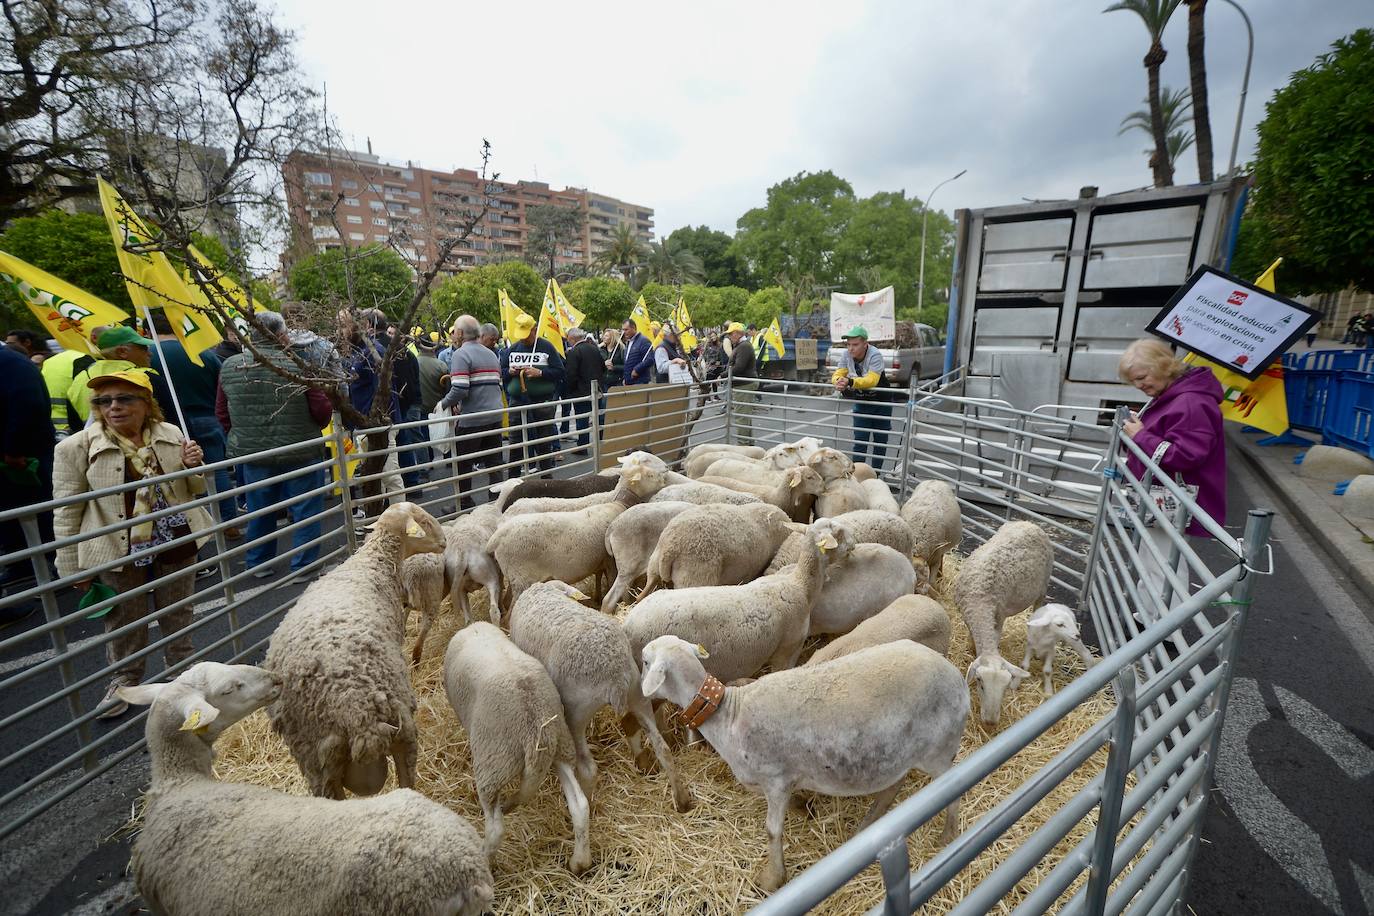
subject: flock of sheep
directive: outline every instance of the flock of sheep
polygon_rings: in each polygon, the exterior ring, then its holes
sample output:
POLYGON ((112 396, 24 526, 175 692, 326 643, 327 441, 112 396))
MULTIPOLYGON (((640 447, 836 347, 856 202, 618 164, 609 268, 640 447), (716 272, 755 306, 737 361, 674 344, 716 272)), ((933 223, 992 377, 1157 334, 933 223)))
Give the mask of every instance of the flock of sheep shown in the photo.
MULTIPOLYGON (((1050 603, 1038 609, 1027 624, 1027 656, 1018 667, 1000 654, 1004 620, 1044 601, 1052 569, 1052 544, 1039 526, 1010 521, 960 563, 952 591, 977 651, 965 677, 948 660, 951 621, 943 605, 926 596, 963 533, 959 505, 947 484, 926 480, 902 506, 871 469, 810 438, 769 449, 706 444, 689 452, 680 475, 651 453, 633 452, 614 470, 573 480, 508 481, 495 500, 443 527, 420 507, 405 502, 385 510, 359 551, 308 588, 274 632, 262 667, 201 662, 171 683, 122 688, 127 702, 153 705, 146 725, 154 776, 132 862, 136 883, 153 913, 278 911, 287 899, 293 912, 481 913, 494 897, 489 860, 501 841, 503 813, 531 800, 552 769, 557 774, 573 827, 572 874, 590 868, 589 800, 598 778, 586 731, 600 708, 613 708, 641 770, 657 760, 679 812, 693 805, 654 712, 662 700, 682 708, 684 721, 721 756, 740 783, 766 797, 769 848, 755 882, 767 892, 784 882, 782 818, 795 792, 874 797, 864 827, 886 811, 911 769, 937 776, 952 765, 966 727, 974 682, 984 723, 997 723, 1006 690, 1020 685, 1033 654, 1042 660, 1046 693, 1057 645, 1065 643, 1092 665, 1071 609, 1050 603), (414 791, 418 747, 411 673, 445 597, 466 624, 449 640, 443 659, 444 690, 468 737, 484 837, 456 813, 414 791), (223 730, 262 706, 294 757, 313 798, 214 778, 213 743, 223 730), (472 622, 467 594, 478 587, 488 591, 491 621, 472 622), (405 625, 410 608, 419 613, 418 637, 406 659, 405 625), (834 636, 798 666, 808 636, 834 636), (399 790, 377 796, 393 766, 399 790), (599 608, 576 586, 594 580, 599 608), (627 613, 621 607, 641 579, 645 583, 627 613)), ((957 831, 958 801, 946 811, 943 842, 957 831)))

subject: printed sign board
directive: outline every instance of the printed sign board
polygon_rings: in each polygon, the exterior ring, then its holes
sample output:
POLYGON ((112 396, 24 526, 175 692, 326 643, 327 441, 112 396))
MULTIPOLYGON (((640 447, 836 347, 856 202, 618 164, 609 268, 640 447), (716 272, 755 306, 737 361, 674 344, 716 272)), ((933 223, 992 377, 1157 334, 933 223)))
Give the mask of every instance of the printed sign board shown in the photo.
POLYGON ((854 295, 843 294, 835 292, 831 293, 830 314, 831 340, 837 342, 854 326, 863 326, 869 333, 869 339, 875 341, 893 340, 895 336, 895 297, 893 287, 889 286, 878 291, 854 295))
POLYGON ((818 355, 817 342, 811 338, 797 338, 793 340, 797 370, 815 370, 818 366, 818 355))
POLYGON ((1222 365, 1252 380, 1256 379, 1312 325, 1319 321, 1319 314, 1306 306, 1204 265, 1196 270, 1187 283, 1176 292, 1161 311, 1147 326, 1146 330, 1170 342, 1222 365))

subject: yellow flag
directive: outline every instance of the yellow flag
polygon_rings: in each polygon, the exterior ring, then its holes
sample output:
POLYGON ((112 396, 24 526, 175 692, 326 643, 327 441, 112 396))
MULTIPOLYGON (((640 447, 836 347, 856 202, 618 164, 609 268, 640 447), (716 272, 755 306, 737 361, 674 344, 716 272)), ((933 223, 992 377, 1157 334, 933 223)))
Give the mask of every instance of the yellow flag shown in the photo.
MULTIPOLYGON (((1220 407, 1223 419, 1240 422, 1281 436, 1289 427, 1282 367, 1277 361, 1253 381, 1223 366, 1192 353, 1186 353, 1181 360, 1186 364, 1204 366, 1210 369, 1220 382, 1224 392, 1220 407)), ((1282 261, 1280 257, 1256 280, 1255 285, 1270 292, 1275 292, 1275 272, 1282 261)))
POLYGON ((630 319, 634 322, 639 333, 649 337, 651 331, 651 319, 643 297, 641 294, 638 300, 630 315, 630 319))
MULTIPOLYGON (((219 303, 228 315, 237 333, 241 336, 248 334, 252 326, 242 316, 248 309, 249 295, 238 283, 214 265, 195 246, 187 246, 193 261, 186 269, 184 277, 193 304, 201 306, 209 314, 211 303, 202 283, 214 293, 223 290, 225 300, 219 303)), ((269 310, 259 300, 253 299, 253 309, 255 313, 269 310)))
POLYGON ((55 339, 66 349, 90 354, 98 358, 100 354, 89 339, 92 329, 99 326, 118 324, 130 318, 123 310, 9 254, 0 251, 0 280, 12 284, 19 298, 55 339))
POLYGON ((779 357, 783 356, 785 349, 784 342, 782 337, 778 318, 775 316, 768 328, 762 334, 762 340, 772 347, 775 352, 779 357))
MULTIPOLYGON (((350 479, 354 476, 360 459, 354 455, 355 447, 351 438, 346 435, 342 437, 343 448, 346 458, 344 463, 346 476, 350 479)), ((325 446, 331 458, 336 458, 334 445, 332 421, 320 430, 325 446)), ((331 461, 332 474, 335 484, 339 483, 338 461, 331 461)), ((340 494, 337 485, 334 490, 335 495, 340 494)))
POLYGON ((523 310, 512 301, 504 289, 499 289, 498 294, 499 308, 503 335, 507 341, 512 343, 524 337, 515 329, 515 320, 522 315, 529 317, 523 310))
POLYGON ((550 283, 564 333, 574 327, 579 327, 585 319, 585 314, 576 308, 566 297, 556 279, 552 279, 550 283))
POLYGON ((137 310, 162 308, 176 336, 180 341, 189 359, 197 365, 203 365, 198 354, 219 344, 221 336, 205 314, 188 307, 195 299, 164 252, 140 250, 152 243, 153 234, 111 184, 100 178, 98 184, 104 214, 114 239, 117 255, 130 297, 137 310))
POLYGON ((552 290, 552 280, 546 287, 546 291, 540 312, 538 336, 549 341, 554 348, 561 356, 565 354, 561 321, 552 290))
POLYGON ((678 331, 680 342, 685 350, 690 351, 696 348, 698 341, 696 337, 691 333, 692 321, 683 297, 680 297, 671 318, 678 331))

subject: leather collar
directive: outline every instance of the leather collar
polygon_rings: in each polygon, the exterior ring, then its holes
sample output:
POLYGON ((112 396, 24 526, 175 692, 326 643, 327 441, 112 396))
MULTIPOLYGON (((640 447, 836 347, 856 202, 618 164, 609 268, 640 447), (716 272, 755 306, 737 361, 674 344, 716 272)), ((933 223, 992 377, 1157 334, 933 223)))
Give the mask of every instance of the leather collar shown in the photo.
POLYGON ((689 728, 697 729, 717 711, 723 699, 726 686, 715 677, 708 674, 705 681, 686 708, 679 714, 689 728))

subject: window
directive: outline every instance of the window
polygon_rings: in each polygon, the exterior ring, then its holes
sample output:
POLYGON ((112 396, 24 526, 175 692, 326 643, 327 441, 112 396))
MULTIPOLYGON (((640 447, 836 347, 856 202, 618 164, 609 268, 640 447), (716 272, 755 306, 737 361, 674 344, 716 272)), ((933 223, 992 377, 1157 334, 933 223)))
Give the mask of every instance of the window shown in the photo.
POLYGON ((346 219, 348 223, 353 224, 361 224, 363 220, 361 216, 355 215, 347 215, 346 219))
POLYGON ((352 240, 357 241, 363 241, 366 237, 364 233, 360 232, 350 232, 348 237, 352 240))
POLYGON ((388 220, 384 217, 373 217, 372 224, 375 226, 388 227, 388 220))
POLYGON ((382 234, 375 234, 374 237, 375 241, 385 243, 389 241, 389 236, 382 234))
POLYGON ((345 197, 343 202, 346 206, 355 207, 360 206, 360 202, 358 198, 354 197, 345 197))
POLYGON ((422 196, 418 190, 406 190, 406 196, 414 199, 418 199, 422 196))
POLYGON ((313 185, 328 186, 332 185, 332 175, 327 172, 316 172, 308 171, 304 173, 306 182, 313 185))
POLYGON ((344 179, 341 183, 344 190, 355 190, 359 187, 356 181, 349 179, 344 179))
POLYGON ((370 200, 369 203, 370 208, 375 211, 379 211, 383 209, 383 202, 376 200, 370 200))
POLYGON ((399 171, 400 175, 404 180, 409 181, 413 181, 415 176, 413 171, 409 169, 399 171))
POLYGON ((409 206, 408 211, 413 214, 417 214, 422 213, 422 209, 418 207, 413 206, 409 206))

